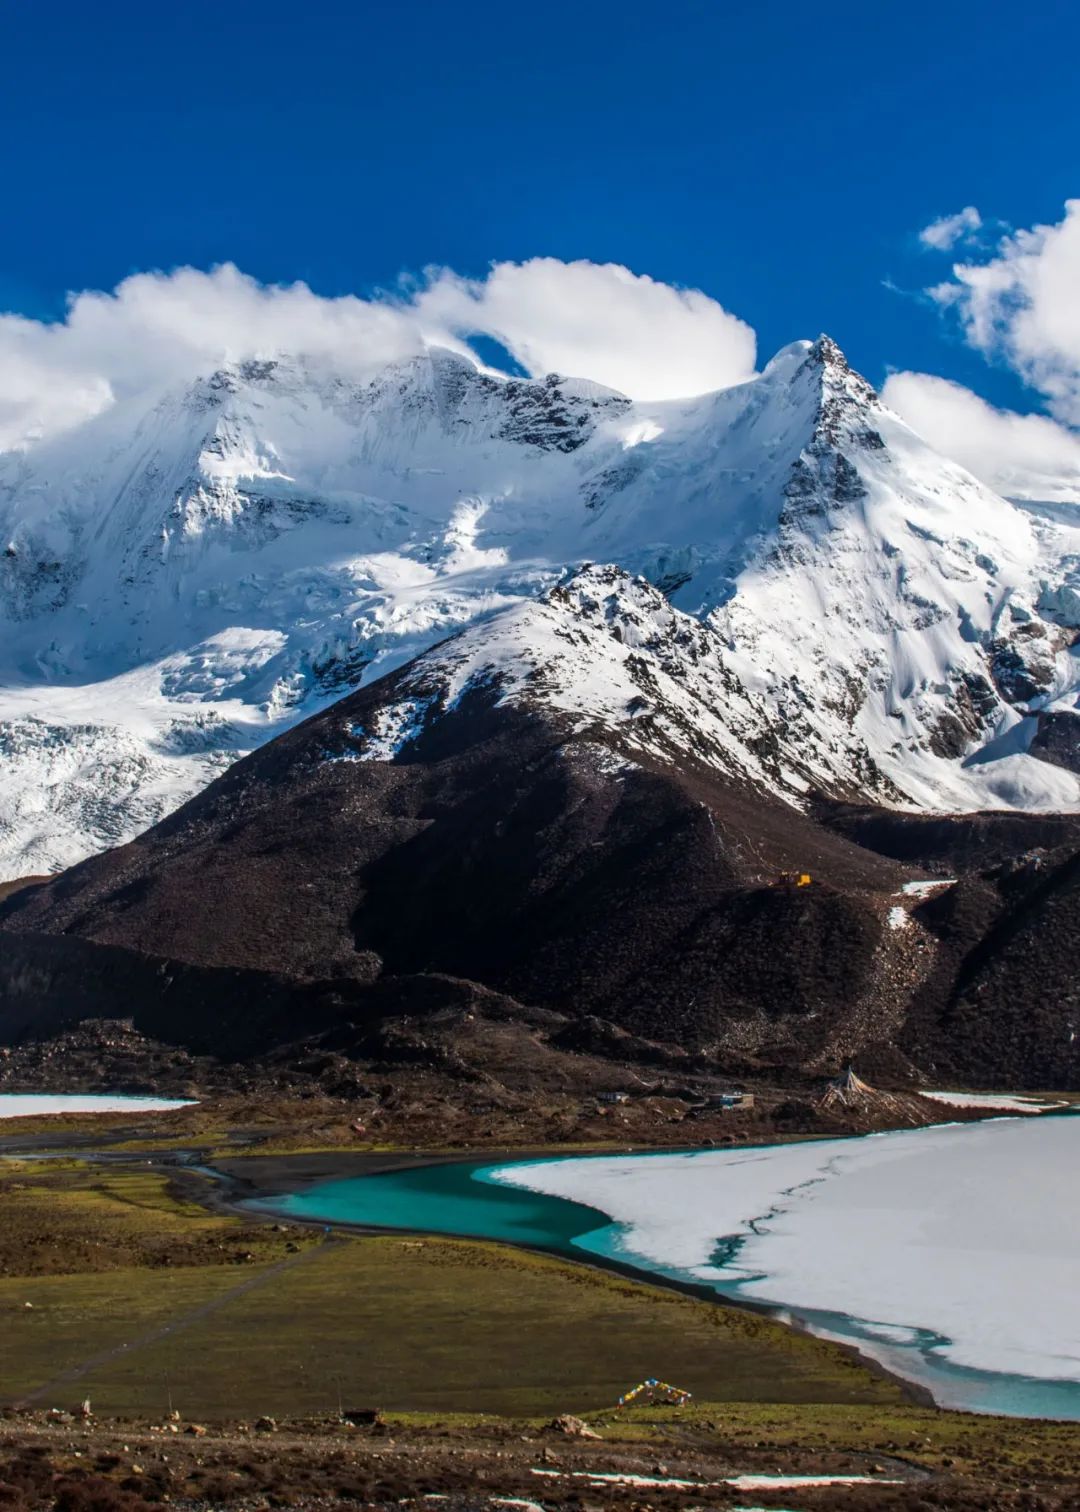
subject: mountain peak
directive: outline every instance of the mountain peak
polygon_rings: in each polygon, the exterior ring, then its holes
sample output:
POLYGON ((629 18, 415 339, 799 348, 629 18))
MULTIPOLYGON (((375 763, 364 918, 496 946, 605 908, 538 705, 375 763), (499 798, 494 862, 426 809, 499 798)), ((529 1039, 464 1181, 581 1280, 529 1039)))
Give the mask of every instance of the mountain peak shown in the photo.
POLYGON ((842 370, 849 370, 849 365, 844 354, 836 342, 827 333, 821 333, 811 345, 808 353, 815 361, 825 365, 833 365, 838 367, 842 370))
POLYGON ((761 376, 768 380, 797 384, 808 381, 817 386, 817 425, 820 433, 833 445, 838 441, 840 422, 860 409, 876 408, 879 402, 876 390, 852 368, 837 343, 825 333, 813 341, 796 341, 780 349, 766 365, 761 376))
MULTIPOLYGON (((717 633, 701 643, 714 705, 765 741, 782 767, 802 770, 805 752, 834 752, 815 779, 824 788, 945 807, 1080 807, 1080 782, 1027 745, 1038 714, 1075 696, 1077 668, 1068 651, 1080 530, 1015 508, 925 446, 884 408, 828 336, 783 347, 755 380, 691 400, 643 404, 583 379, 500 377, 458 353, 428 349, 360 377, 295 357, 227 364, 184 393, 127 398, 81 428, 0 460, 1 749, 12 739, 0 797, 0 876, 50 870, 127 836, 146 821, 148 794, 160 812, 191 796, 213 770, 349 689, 393 670, 462 627, 535 599, 586 559, 638 574, 717 633), (194 703, 205 713, 206 728, 189 736, 194 703)), ((570 594, 617 600, 602 662, 645 632, 622 614, 627 603, 653 627, 673 608, 638 603, 643 589, 581 580, 570 594)), ((558 614, 555 599, 536 607, 563 672, 577 636, 595 639, 603 625, 592 613, 558 614)), ((687 729, 708 716, 706 700, 695 698, 687 729)), ((512 616, 497 622, 508 635, 524 629, 512 616)))
POLYGON ((771 379, 789 377, 803 367, 814 345, 809 340, 801 339, 781 347, 763 367, 761 377, 771 379))
POLYGON ((865 450, 881 450, 884 443, 874 423, 873 413, 880 408, 880 400, 872 385, 851 367, 842 351, 831 338, 823 334, 809 347, 805 367, 820 384, 815 431, 809 451, 833 450, 846 444, 865 450))

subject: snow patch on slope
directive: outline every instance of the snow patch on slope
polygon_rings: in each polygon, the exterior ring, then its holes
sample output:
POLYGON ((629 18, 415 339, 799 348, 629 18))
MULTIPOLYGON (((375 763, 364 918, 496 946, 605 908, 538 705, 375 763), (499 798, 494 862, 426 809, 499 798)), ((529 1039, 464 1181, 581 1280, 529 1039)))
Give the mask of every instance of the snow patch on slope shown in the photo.
POLYGON ((242 703, 202 704, 167 700, 140 673, 132 673, 97 688, 54 690, 30 689, 0 693, 0 754, 3 800, 0 806, 0 854, 10 877, 57 871, 83 858, 87 851, 113 847, 165 816, 257 743, 242 703))

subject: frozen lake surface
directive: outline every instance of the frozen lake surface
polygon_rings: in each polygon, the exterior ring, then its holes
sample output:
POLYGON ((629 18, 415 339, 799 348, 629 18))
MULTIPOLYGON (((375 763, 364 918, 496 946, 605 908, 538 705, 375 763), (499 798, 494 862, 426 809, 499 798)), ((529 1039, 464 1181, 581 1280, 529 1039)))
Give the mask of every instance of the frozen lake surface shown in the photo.
POLYGON ((96 1112, 142 1112, 165 1111, 179 1107, 191 1105, 191 1100, 119 1095, 68 1094, 0 1094, 0 1119, 48 1115, 96 1112))
POLYGON ((1068 1113, 997 1119, 861 1137, 717 1151, 434 1164, 315 1184, 295 1193, 255 1200, 252 1207, 310 1220, 480 1237, 615 1262, 645 1274, 710 1288, 720 1297, 753 1302, 859 1348, 899 1375, 926 1387, 945 1406, 1080 1421, 1080 1210, 1073 1191, 1080 1148, 1080 1117, 1068 1113))
POLYGON ((1074 1198, 1080 1143, 1080 1117, 1064 1115, 944 1126, 850 1139, 694 1153, 559 1159, 489 1168, 481 1178, 597 1208, 613 1222, 575 1238, 573 1246, 669 1277, 707 1283, 723 1294, 789 1309, 820 1332, 850 1340, 898 1373, 927 1385, 942 1404, 1080 1419, 1080 1206, 1074 1198))

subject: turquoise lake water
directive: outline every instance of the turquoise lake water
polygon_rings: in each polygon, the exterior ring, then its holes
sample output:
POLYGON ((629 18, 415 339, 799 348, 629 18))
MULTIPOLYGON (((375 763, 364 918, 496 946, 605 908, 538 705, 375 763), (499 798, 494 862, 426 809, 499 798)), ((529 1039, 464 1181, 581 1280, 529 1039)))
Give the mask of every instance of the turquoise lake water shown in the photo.
MULTIPOLYGON (((626 1228, 593 1207, 495 1182, 492 1174, 513 1163, 465 1162, 415 1168, 317 1184, 295 1194, 254 1201, 250 1206, 303 1220, 489 1239, 543 1249, 569 1258, 597 1260, 640 1272, 644 1279, 665 1279, 713 1293, 720 1299, 739 1301, 742 1278, 703 1284, 700 1277, 635 1254, 625 1246, 626 1228)), ((853 1344, 894 1372, 929 1389, 942 1405, 979 1411, 1080 1421, 1080 1382, 1052 1381, 978 1370, 953 1364, 936 1352, 950 1341, 914 1325, 901 1342, 857 1317, 798 1308, 795 1317, 814 1332, 853 1344)), ((787 1316, 782 1297, 769 1310, 780 1318, 787 1316)), ((713 1261, 722 1267, 722 1252, 713 1261)))
POLYGON ((574 1255, 576 1242, 591 1231, 611 1226, 607 1216, 592 1208, 484 1180, 486 1172, 497 1169, 489 1163, 461 1163, 457 1162, 320 1183, 293 1195, 249 1203, 303 1219, 494 1239, 574 1255))

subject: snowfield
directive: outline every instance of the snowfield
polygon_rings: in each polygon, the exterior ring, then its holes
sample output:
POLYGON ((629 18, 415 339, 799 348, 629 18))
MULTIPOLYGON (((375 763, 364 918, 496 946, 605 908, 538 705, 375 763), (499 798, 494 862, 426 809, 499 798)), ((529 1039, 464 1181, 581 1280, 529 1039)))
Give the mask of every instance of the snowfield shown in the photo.
MULTIPOLYGON (((1080 1382, 1080 1289, 1076 1286, 1080 1220, 1072 1183, 1080 1148, 1080 1117, 1065 1116, 949 1125, 861 1138, 721 1152, 553 1160, 493 1169, 489 1179, 593 1206, 621 1225, 614 1239, 604 1230, 594 1247, 645 1269, 716 1285, 722 1291, 810 1314, 844 1315, 859 1322, 859 1346, 897 1368, 926 1379, 912 1364, 919 1350, 948 1365, 1047 1381, 1080 1382)), ((948 1381, 934 1377, 934 1392, 948 1399, 948 1381)))
POLYGON ((71 1094, 0 1094, 0 1119, 83 1113, 142 1112, 167 1111, 192 1104, 192 1100, 117 1095, 71 1094))
MULTIPOLYGON (((774 749, 776 771, 755 779, 795 803, 809 779, 842 796, 933 809, 1080 809, 1080 776, 1065 762, 1036 756, 1042 713, 1073 714, 1080 689, 1080 510, 1010 504, 923 443, 823 339, 786 346, 752 382, 690 400, 638 403, 582 378, 508 379, 436 348, 357 383, 302 357, 237 364, 182 388, 126 400, 74 429, 0 458, 0 876, 39 875, 126 840, 190 797, 239 756, 341 696, 477 621, 512 636, 518 610, 588 561, 642 576, 713 636, 711 656, 757 749, 774 749)), ((610 680, 578 677, 572 690, 583 717, 622 696, 617 665, 610 680)), ((381 748, 392 760, 401 731, 386 729, 381 748)), ((749 746, 734 765, 753 770, 749 746)))

